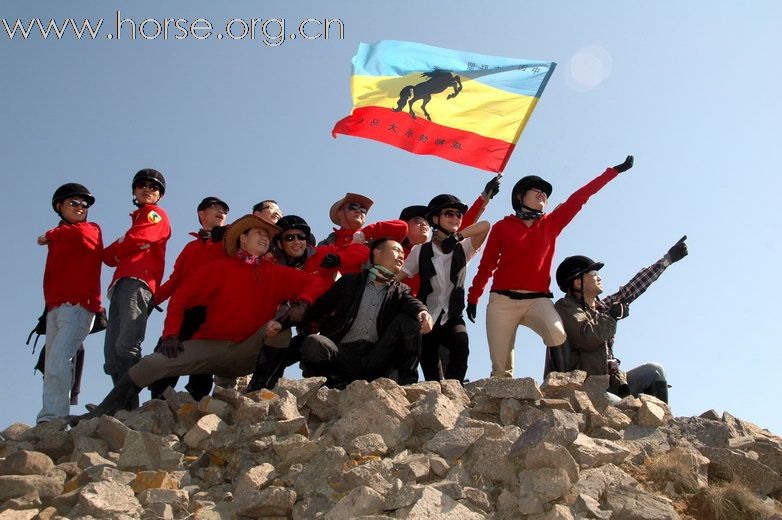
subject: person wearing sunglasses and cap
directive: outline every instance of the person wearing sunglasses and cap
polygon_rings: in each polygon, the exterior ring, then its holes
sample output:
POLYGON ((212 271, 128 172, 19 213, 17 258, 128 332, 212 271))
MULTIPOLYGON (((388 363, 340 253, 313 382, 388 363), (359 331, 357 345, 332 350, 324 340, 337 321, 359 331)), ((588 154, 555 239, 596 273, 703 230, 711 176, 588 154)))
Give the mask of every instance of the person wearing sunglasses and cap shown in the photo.
MULTIPOLYGON (((369 224, 365 224, 367 213, 374 203, 371 199, 363 195, 352 193, 346 193, 346 195, 331 206, 329 213, 332 223, 339 226, 317 245, 334 245, 341 248, 352 243, 367 244, 380 238, 390 238, 400 243, 405 239, 408 230, 407 223, 402 220, 390 220, 369 224)), ((343 274, 361 272, 361 264, 339 266, 339 271, 343 274)), ((366 260, 369 258, 367 249, 366 260)))
POLYGON ((69 394, 73 386, 74 362, 77 351, 92 328, 96 314, 102 311, 100 281, 103 245, 100 227, 95 223, 87 221, 89 209, 95 202, 95 198, 85 186, 75 183, 66 183, 55 190, 51 202, 52 208, 59 217, 59 224, 37 238, 37 243, 48 248, 43 284, 46 313, 46 350, 42 399, 42 408, 37 416, 38 424, 69 415, 70 402, 69 394))
MULTIPOLYGON (((401 243, 407 257, 415 245, 423 244, 429 240, 430 225, 426 218, 428 207, 421 205, 413 205, 405 208, 400 212, 399 220, 405 221, 409 227, 406 237, 401 243)), ((485 210, 490 200, 499 192, 501 175, 497 175, 486 184, 483 191, 464 214, 459 231, 475 223, 485 210)), ((405 279, 405 284, 409 286, 413 297, 417 295, 419 287, 419 277, 417 273, 405 279)))
POLYGON ((166 190, 166 182, 162 172, 147 167, 137 172, 132 179, 132 202, 138 208, 130 215, 132 223, 130 229, 120 238, 104 249, 103 260, 105 264, 116 268, 108 290, 110 299, 109 320, 104 343, 104 372, 110 375, 115 385, 123 376, 141 357, 141 345, 144 339, 149 311, 153 303, 153 297, 160 285, 164 273, 166 245, 171 235, 170 219, 158 204, 166 190))
POLYGON ((326 285, 320 278, 300 270, 283 266, 263 259, 274 236, 281 231, 277 226, 253 215, 245 215, 230 225, 223 240, 226 258, 209 263, 188 278, 170 299, 164 323, 162 347, 160 351, 145 356, 124 375, 98 406, 88 406, 89 413, 79 416, 71 416, 68 423, 77 424, 80 420, 106 414, 112 415, 137 397, 142 388, 162 378, 197 373, 209 373, 226 377, 241 377, 253 372, 263 346, 268 338, 278 334, 284 327, 298 323, 310 304, 325 291, 326 285), (206 306, 206 319, 189 340, 183 341, 178 338, 187 309, 196 306, 206 306), (283 316, 275 318, 275 313, 280 303, 286 301, 294 302, 283 316))
POLYGON ((426 305, 434 319, 434 328, 423 336, 420 363, 425 380, 455 379, 463 382, 466 374, 469 351, 469 341, 462 313, 465 306, 464 284, 467 266, 482 245, 489 231, 490 225, 485 221, 474 223, 466 228, 462 226, 465 213, 468 209, 455 195, 442 194, 432 198, 427 207, 426 218, 433 231, 431 241, 413 247, 396 279, 400 282, 409 276, 420 275, 420 285, 417 297, 426 305), (441 346, 448 350, 448 359, 444 371, 440 353, 441 346))
POLYGON ((628 155, 624 162, 607 170, 575 192, 564 202, 549 213, 544 212, 552 191, 552 185, 538 176, 525 176, 517 182, 511 193, 511 201, 514 212, 492 226, 478 269, 468 293, 467 317, 474 323, 477 313, 477 304, 489 279, 493 277, 489 302, 486 313, 486 326, 491 362, 491 377, 513 378, 513 355, 516 332, 519 325, 527 326, 540 336, 548 349, 554 371, 566 371, 564 346, 566 339, 564 328, 551 300, 554 295, 550 292, 551 270, 557 237, 582 208, 589 199, 620 173, 633 167, 633 157, 628 155))
MULTIPOLYGON (((629 316, 629 305, 646 291, 650 285, 660 277, 667 267, 685 257, 688 252, 685 235, 659 260, 651 266, 642 269, 615 293, 601 299, 599 295, 603 293, 602 281, 599 272, 604 265, 585 256, 571 256, 563 260, 556 270, 557 285, 566 295, 555 303, 555 307, 562 319, 568 340, 569 352, 568 368, 572 370, 583 370, 589 375, 610 375, 608 391, 616 400, 631 394, 637 397, 641 393, 653 395, 664 402, 668 402, 668 385, 663 367, 656 363, 646 363, 625 373, 619 369, 620 361, 614 356, 613 347, 618 321, 629 316)), ((546 372, 552 368, 550 357, 546 364, 546 372)))
MULTIPOLYGON (((200 226, 199 231, 189 233, 194 239, 185 245, 175 261, 173 270, 167 281, 161 285, 154 297, 154 303, 159 305, 169 299, 185 280, 203 266, 226 256, 222 244, 210 241, 212 229, 224 225, 230 209, 227 203, 214 196, 207 196, 197 205, 197 215, 200 226)), ((210 393, 212 386, 212 374, 199 374, 191 376, 185 388, 197 401, 210 393)), ((188 339, 204 320, 204 308, 196 307, 187 310, 180 336, 182 340, 188 339)), ((168 386, 175 387, 178 378, 174 377, 154 383, 149 387, 153 398, 161 398, 163 393, 168 386)))

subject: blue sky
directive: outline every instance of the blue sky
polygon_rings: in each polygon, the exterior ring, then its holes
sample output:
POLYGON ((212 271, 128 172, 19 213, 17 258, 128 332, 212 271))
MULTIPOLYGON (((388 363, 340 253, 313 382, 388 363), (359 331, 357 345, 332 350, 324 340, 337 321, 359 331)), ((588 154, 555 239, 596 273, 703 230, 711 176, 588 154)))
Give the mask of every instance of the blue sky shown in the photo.
MULTIPOLYGON (((483 217, 494 223, 510 212, 509 189, 520 176, 538 174, 554 183, 553 205, 608 167, 634 154, 636 165, 595 196, 560 237, 555 262, 576 253, 605 261, 604 285, 610 292, 657 258, 686 233, 691 255, 671 268, 631 308, 631 316, 620 324, 615 348, 626 369, 653 360, 667 367, 675 415, 695 415, 711 408, 728 411, 780 434, 782 425, 775 374, 782 360, 776 337, 774 293, 780 259, 778 236, 780 183, 776 174, 782 114, 779 95, 782 4, 775 2, 520 2, 516 1, 371 3, 336 1, 242 2, 3 2, 0 16, 9 22, 32 19, 106 19, 97 40, 32 36, 11 41, 0 26, 0 62, 3 66, 0 143, 7 222, 0 229, 5 247, 1 283, 8 297, 1 316, 6 357, 0 372, 0 428, 16 421, 32 423, 40 407, 41 378, 31 372, 34 359, 23 343, 42 306, 41 282, 46 251, 34 239, 57 222, 50 208, 51 192, 63 182, 76 181, 90 186, 97 199, 89 218, 101 224, 107 244, 129 227, 131 175, 142 167, 156 167, 166 175, 169 189, 162 203, 173 221, 166 274, 197 224, 194 207, 203 196, 215 194, 230 203, 234 219, 264 198, 277 198, 285 212, 307 217, 319 238, 329 233, 328 207, 348 190, 375 198, 369 221, 394 218, 403 206, 425 203, 437 193, 450 192, 472 202, 491 174, 431 157, 421 157, 372 141, 329 135, 334 122, 350 113, 350 59, 360 43, 395 38, 497 56, 555 61, 559 64, 505 171, 502 190, 483 217), (305 18, 342 20, 344 39, 289 40, 274 48, 257 40, 205 39, 108 39, 117 13, 140 22, 148 18, 210 19, 219 31, 231 18, 285 19, 288 34, 305 18)), ((98 401, 109 388, 109 378, 101 372, 103 334, 88 338, 82 403, 98 401)), ((544 346, 531 332, 520 328, 516 344, 516 376, 541 377, 544 346)), ((470 379, 488 376, 484 296, 479 305, 479 323, 471 326, 470 379)), ((158 313, 151 319, 143 352, 150 352, 163 324, 158 313)))

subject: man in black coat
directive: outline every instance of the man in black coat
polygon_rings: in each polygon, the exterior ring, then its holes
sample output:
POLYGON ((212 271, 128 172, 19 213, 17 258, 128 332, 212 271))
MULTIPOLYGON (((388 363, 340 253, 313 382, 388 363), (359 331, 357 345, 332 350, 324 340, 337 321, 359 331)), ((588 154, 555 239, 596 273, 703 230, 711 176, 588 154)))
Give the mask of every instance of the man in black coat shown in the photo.
POLYGON ((320 334, 307 336, 301 347, 301 365, 305 377, 326 376, 330 387, 343 387, 353 381, 361 379, 370 380, 380 377, 390 377, 396 371, 396 381, 403 385, 417 382, 422 333, 428 333, 432 327, 432 319, 423 303, 411 296, 409 287, 394 280, 404 262, 404 252, 401 245, 392 239, 382 238, 372 242, 370 249, 370 267, 364 271, 343 276, 309 308, 307 321, 317 323, 320 334))

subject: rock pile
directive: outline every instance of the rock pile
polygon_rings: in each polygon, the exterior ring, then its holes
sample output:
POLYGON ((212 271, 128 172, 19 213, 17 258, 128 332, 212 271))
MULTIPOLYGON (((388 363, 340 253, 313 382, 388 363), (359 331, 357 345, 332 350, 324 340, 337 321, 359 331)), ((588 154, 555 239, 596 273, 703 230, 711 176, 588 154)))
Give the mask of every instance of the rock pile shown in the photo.
POLYGON ((390 380, 357 381, 341 392, 323 387, 324 379, 282 380, 274 390, 243 394, 222 388, 199 402, 173 390, 133 411, 84 421, 70 431, 54 422, 31 427, 17 423, 3 430, 0 450, 0 519, 67 518, 223 519, 275 517, 301 519, 405 518, 420 519, 621 519, 720 518, 713 510, 717 488, 723 501, 742 493, 743 501, 732 498, 739 519, 756 513, 770 517, 782 512, 782 439, 726 413, 720 417, 711 411, 699 417, 673 418, 667 405, 650 396, 629 397, 611 406, 604 391, 608 380, 575 372, 551 375, 540 388, 533 379, 481 380, 462 387, 456 381, 426 382, 402 388, 390 380))

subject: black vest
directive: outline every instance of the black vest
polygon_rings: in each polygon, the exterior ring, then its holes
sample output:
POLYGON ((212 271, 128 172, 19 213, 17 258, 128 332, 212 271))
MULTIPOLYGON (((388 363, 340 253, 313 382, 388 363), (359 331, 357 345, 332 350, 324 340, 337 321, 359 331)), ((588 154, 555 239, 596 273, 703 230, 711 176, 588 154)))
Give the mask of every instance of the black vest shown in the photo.
MULTIPOLYGON (((462 245, 457 245, 452 253, 450 279, 454 286, 448 302, 448 319, 460 317, 465 307, 465 295, 464 284, 466 276, 466 257, 462 245)), ((431 241, 422 245, 419 256, 419 264, 420 286, 417 298, 425 304, 428 297, 432 292, 431 278, 435 275, 433 244, 431 241)), ((433 316, 436 321, 440 316, 433 316)))

